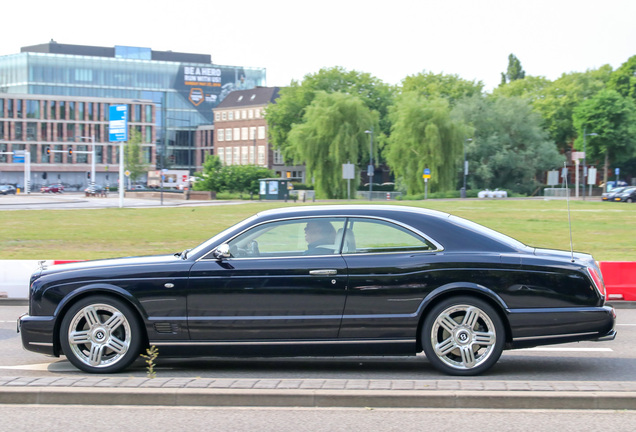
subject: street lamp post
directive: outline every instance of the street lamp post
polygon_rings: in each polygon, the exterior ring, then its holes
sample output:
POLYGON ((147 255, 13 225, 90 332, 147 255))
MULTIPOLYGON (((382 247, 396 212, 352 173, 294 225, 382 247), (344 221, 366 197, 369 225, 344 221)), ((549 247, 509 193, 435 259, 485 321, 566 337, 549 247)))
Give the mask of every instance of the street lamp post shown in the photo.
MULTIPOLYGON (((595 136, 599 135, 597 133, 593 133, 587 134, 586 132, 586 128, 584 127, 583 135, 584 141, 584 154, 583 171, 584 169, 583 176, 584 186, 585 186, 588 172, 587 170, 586 159, 586 136, 595 136)), ((583 199, 585 200, 586 195, 585 192, 585 187, 583 189, 583 199)), ((591 189, 590 191, 590 197, 591 195, 591 189)))
POLYGON ((369 200, 372 200, 372 188, 374 172, 373 159, 372 155, 373 153, 373 126, 370 130, 366 130, 365 133, 370 134, 370 144, 369 163, 367 171, 367 174, 369 178, 369 200))
POLYGON ((466 155, 466 143, 468 142, 472 142, 472 138, 468 138, 464 140, 463 147, 463 186, 461 194, 461 198, 466 198, 466 178, 468 173, 468 169, 466 155))

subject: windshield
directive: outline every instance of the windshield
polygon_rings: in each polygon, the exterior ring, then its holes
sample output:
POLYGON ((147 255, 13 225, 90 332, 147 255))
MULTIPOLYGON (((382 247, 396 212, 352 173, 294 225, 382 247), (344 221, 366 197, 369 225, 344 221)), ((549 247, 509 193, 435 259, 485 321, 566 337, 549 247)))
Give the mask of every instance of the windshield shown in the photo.
POLYGON ((253 220, 257 218, 258 215, 254 215, 238 223, 219 233, 203 243, 192 249, 187 252, 187 256, 195 256, 200 253, 209 251, 210 247, 220 241, 228 230, 234 230, 245 226, 251 224, 253 220))

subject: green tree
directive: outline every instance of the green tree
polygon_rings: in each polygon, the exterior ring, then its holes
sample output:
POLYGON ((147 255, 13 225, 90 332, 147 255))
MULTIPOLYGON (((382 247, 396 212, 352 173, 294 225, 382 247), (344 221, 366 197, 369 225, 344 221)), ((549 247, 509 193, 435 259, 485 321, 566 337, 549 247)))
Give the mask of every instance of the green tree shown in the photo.
POLYGON ((271 170, 267 168, 253 165, 232 165, 223 167, 223 177, 225 184, 225 189, 230 192, 257 194, 259 193, 259 179, 270 178, 274 177, 275 173, 271 170))
POLYGON ((317 196, 329 198, 345 198, 347 191, 347 183, 342 178, 342 164, 349 162, 357 164, 366 159, 369 140, 365 130, 378 127, 378 114, 367 106, 360 97, 339 92, 329 93, 322 91, 317 93, 312 103, 307 108, 303 117, 303 122, 293 125, 288 137, 288 153, 295 163, 305 163, 308 179, 313 177, 317 196))
POLYGON ((546 78, 542 77, 527 76, 521 80, 515 80, 500 86, 494 89, 492 94, 497 97, 517 97, 526 99, 534 102, 535 101, 544 97, 546 92, 546 88, 550 86, 551 82, 546 78))
POLYGON ((429 98, 443 98, 448 100, 451 105, 463 98, 482 94, 484 84, 480 81, 477 82, 465 80, 456 75, 440 74, 436 74, 423 72, 418 74, 406 77, 402 82, 402 92, 416 92, 422 96, 429 98))
POLYGON ((487 189, 501 188, 527 194, 533 193, 542 182, 545 170, 560 168, 564 159, 541 126, 542 119, 532 108, 528 101, 520 98, 489 97, 467 99, 459 104, 454 110, 453 114, 474 128, 473 139, 466 147, 469 166, 468 184, 471 189, 487 189))
POLYGON ((615 90, 624 97, 630 97, 636 101, 636 56, 632 56, 615 71, 611 74, 608 85, 608 88, 615 90))
POLYGON ((268 123, 269 137, 273 147, 281 150, 286 159, 292 159, 287 150, 289 146, 288 135, 294 125, 302 124, 305 120, 305 112, 319 92, 333 93, 338 92, 358 96, 369 109, 378 113, 379 117, 376 138, 379 143, 383 140, 383 136, 389 134, 390 126, 387 116, 389 107, 392 103, 395 93, 395 88, 368 74, 356 71, 348 71, 340 67, 324 68, 314 74, 308 74, 301 83, 293 81, 290 86, 281 89, 280 96, 275 104, 270 104, 266 110, 265 117, 268 123))
POLYGON ((140 177, 148 172, 148 165, 143 162, 143 158, 141 142, 142 142, 141 132, 134 127, 131 128, 128 142, 124 145, 125 151, 125 169, 130 172, 130 180, 134 182, 140 177))
POLYGON ((525 77, 525 72, 522 67, 519 59, 515 55, 511 53, 508 57, 508 65, 506 73, 501 73, 502 78, 501 85, 517 80, 524 79, 525 77))
POLYGON ((221 172, 223 165, 219 157, 215 155, 208 155, 206 158, 202 167, 202 172, 195 172, 194 176, 196 180, 193 186, 193 190, 220 192, 223 185, 222 176, 221 172))
POLYGON ((429 99, 416 92, 406 92, 397 98, 396 104, 391 111, 392 131, 385 150, 387 162, 395 174, 406 187, 408 193, 413 194, 424 192, 424 183, 422 179, 423 168, 430 168, 432 176, 430 180, 431 187, 442 192, 454 188, 457 164, 466 130, 462 123, 451 119, 448 99, 429 99))
POLYGON ((544 126, 561 152, 569 151, 577 134, 572 121, 572 115, 574 110, 581 102, 592 97, 600 91, 604 89, 611 73, 611 67, 607 65, 595 70, 589 70, 583 73, 577 72, 565 74, 545 87, 537 96, 532 98, 532 104, 535 110, 540 113, 544 121, 544 126))
POLYGON ((607 171, 610 162, 619 163, 624 162, 636 156, 636 106, 631 98, 621 96, 617 91, 607 89, 598 93, 592 98, 581 103, 574 111, 573 119, 575 128, 580 134, 575 143, 577 149, 582 150, 583 144, 583 131, 599 134, 587 140, 586 150, 588 154, 587 161, 603 161, 604 169, 603 182, 607 182, 608 175, 607 171))
POLYGON ((194 189, 203 191, 228 192, 258 194, 259 190, 259 179, 267 178, 271 178, 275 175, 273 171, 263 167, 251 165, 234 165, 224 166, 218 156, 208 155, 203 165, 203 170, 194 174, 197 180, 194 184, 194 189))

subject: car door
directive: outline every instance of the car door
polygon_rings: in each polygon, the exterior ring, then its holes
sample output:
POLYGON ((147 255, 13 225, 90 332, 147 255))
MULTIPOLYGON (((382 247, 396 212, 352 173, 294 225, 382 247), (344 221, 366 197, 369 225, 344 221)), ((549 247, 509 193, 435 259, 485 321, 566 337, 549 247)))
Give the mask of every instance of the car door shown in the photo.
POLYGON ((414 338, 419 319, 418 310, 426 295, 430 290, 428 273, 438 265, 440 246, 397 222, 371 218, 351 218, 348 223, 345 238, 345 244, 348 238, 349 245, 343 245, 343 256, 347 264, 349 274, 348 287, 348 296, 339 337, 344 339, 349 338, 397 339, 414 338))
POLYGON ((347 277, 345 261, 336 249, 334 237, 330 239, 332 245, 325 243, 320 253, 307 253, 307 244, 305 240, 305 229, 312 220, 330 224, 334 232, 344 226, 344 218, 298 218, 287 220, 268 222, 248 229, 229 241, 230 255, 227 259, 216 259, 212 253, 196 262, 191 269, 188 297, 188 323, 191 340, 208 341, 312 340, 337 338, 345 302, 347 277))

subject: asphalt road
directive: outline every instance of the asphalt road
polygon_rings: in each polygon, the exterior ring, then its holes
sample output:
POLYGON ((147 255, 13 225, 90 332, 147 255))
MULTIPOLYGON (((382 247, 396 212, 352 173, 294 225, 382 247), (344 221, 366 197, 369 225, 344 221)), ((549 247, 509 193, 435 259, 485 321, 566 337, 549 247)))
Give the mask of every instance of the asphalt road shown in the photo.
POLYGON ((402 432, 415 431, 491 430, 495 429, 499 432, 540 431, 562 431, 595 432, 599 431, 630 432, 636 430, 636 411, 588 410, 502 410, 442 409, 296 408, 253 408, 179 407, 157 407, 113 406, 22 406, 0 405, 3 430, 25 430, 31 432, 49 432, 55 430, 71 432, 98 429, 148 431, 178 431, 199 430, 279 432, 328 431, 398 431, 402 432))
MULTIPOLYGON (((160 354, 157 363, 157 378, 190 378, 195 377, 220 379, 225 378, 256 379, 393 380, 456 380, 456 378, 442 375, 432 368, 424 356, 410 357, 305 358, 283 359, 227 359, 223 358, 165 359, 160 354)), ((585 342, 549 346, 526 350, 505 351, 497 365, 483 376, 466 378, 476 382, 485 381, 559 381, 582 382, 598 381, 611 382, 636 381, 636 309, 617 309, 617 339, 609 342, 585 342)), ((86 377, 63 358, 52 358, 23 350, 16 329, 16 318, 27 310, 27 306, 9 306, 0 304, 0 377, 13 376, 36 377, 86 377)), ((146 365, 141 361, 119 375, 127 377, 146 377, 146 365)))
MULTIPOLYGON (((119 198, 116 193, 112 193, 107 197, 87 197, 81 192, 70 192, 59 194, 46 194, 38 193, 11 195, 0 195, 0 211, 5 210, 78 209, 119 208, 119 198)), ((123 206, 127 208, 141 208, 185 206, 200 206, 238 204, 245 203, 250 201, 234 201, 212 200, 201 201, 195 200, 185 200, 172 194, 164 193, 163 203, 159 198, 144 198, 134 197, 130 194, 124 198, 123 206)))

